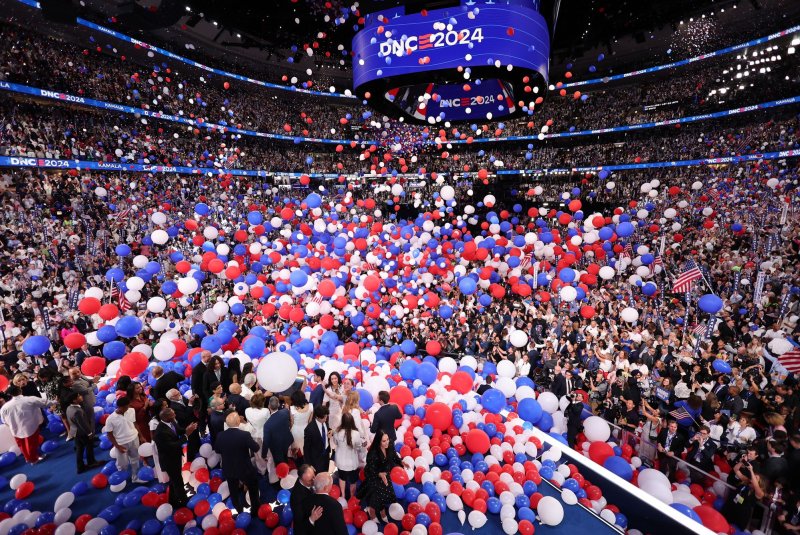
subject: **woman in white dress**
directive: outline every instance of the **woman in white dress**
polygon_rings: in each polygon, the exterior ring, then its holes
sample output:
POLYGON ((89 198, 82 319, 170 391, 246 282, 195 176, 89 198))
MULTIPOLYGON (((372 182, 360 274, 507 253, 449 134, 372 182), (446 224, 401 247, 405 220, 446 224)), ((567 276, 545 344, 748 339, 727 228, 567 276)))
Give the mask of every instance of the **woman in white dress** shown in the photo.
MULTIPOLYGON (((362 446, 364 446, 364 454, 366 455, 367 440, 369 440, 369 420, 365 420, 363 417, 364 411, 361 410, 361 394, 358 393, 358 390, 351 390, 344 399, 344 408, 342 411, 342 415, 348 414, 353 417, 356 425, 356 428, 361 435, 362 446)), ((362 460, 366 460, 365 456, 362 460)))
POLYGON ((341 421, 341 416, 343 408, 344 399, 341 375, 337 372, 332 372, 329 376, 327 385, 325 389, 324 403, 328 405, 329 412, 328 423, 330 429, 338 429, 341 421))
POLYGON ((295 458, 301 456, 304 448, 304 432, 313 414, 312 408, 302 391, 298 390, 291 394, 290 421, 291 431, 294 440, 290 450, 295 458))
POLYGON ((270 411, 264 407, 266 401, 263 393, 259 392, 254 392, 250 400, 250 407, 245 409, 245 417, 252 427, 251 435, 259 446, 259 449, 254 456, 254 463, 257 469, 262 475, 266 472, 267 466, 267 461, 261 455, 261 447, 263 443, 263 429, 264 425, 270 416, 270 411))
POLYGON ((333 440, 336 446, 334 458, 338 474, 341 496, 348 500, 354 495, 359 472, 360 462, 359 451, 363 449, 362 444, 363 440, 354 420, 350 413, 344 412, 341 418, 341 425, 335 429, 333 440))

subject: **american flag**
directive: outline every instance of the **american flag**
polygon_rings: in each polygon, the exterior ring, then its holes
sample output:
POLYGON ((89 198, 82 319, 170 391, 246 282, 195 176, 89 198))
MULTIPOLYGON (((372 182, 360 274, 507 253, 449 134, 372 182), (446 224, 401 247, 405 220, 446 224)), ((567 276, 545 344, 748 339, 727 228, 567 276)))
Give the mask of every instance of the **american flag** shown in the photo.
POLYGON ((715 200, 719 200, 720 196, 720 194, 717 190, 712 188, 708 192, 708 196, 713 199, 715 200))
POLYGON ((698 323, 698 324, 694 326, 691 330, 691 334, 693 335, 697 335, 701 337, 705 335, 706 330, 707 326, 705 323, 698 323))
POLYGON ((688 418, 692 418, 690 413, 683 407, 680 407, 668 413, 676 420, 680 420, 688 418))
POLYGON ((311 303, 315 303, 319 305, 323 302, 324 298, 320 293, 316 293, 315 297, 310 298, 308 302, 311 303))
POLYGON ((119 225, 120 224, 126 224, 127 220, 131 213, 131 209, 132 208, 128 207, 123 210, 119 212, 115 213, 109 215, 109 219, 110 219, 112 223, 119 225))
POLYGON ((702 278, 702 274, 696 263, 692 260, 688 260, 683 271, 676 279, 673 285, 672 290, 673 293, 684 293, 690 291, 692 287, 692 283, 696 280, 702 278))
POLYGON ((132 308, 132 306, 125 296, 123 292, 121 292, 117 284, 112 281, 111 296, 111 302, 116 303, 122 313, 123 313, 132 308))
POLYGON ((632 258, 633 256, 633 251, 632 247, 630 243, 626 243, 621 254, 621 257, 625 257, 632 258))
POLYGON ((778 357, 780 364, 786 368, 790 373, 794 373, 796 374, 800 373, 800 348, 796 348, 778 357))
POLYGON ((531 264, 533 257, 533 251, 528 254, 523 256, 523 257, 520 263, 520 268, 524 270, 528 268, 531 264))
POLYGON ((662 266, 663 269, 663 261, 660 255, 658 255, 650 265, 649 267, 650 271, 651 274, 655 273, 656 267, 657 266, 662 266))

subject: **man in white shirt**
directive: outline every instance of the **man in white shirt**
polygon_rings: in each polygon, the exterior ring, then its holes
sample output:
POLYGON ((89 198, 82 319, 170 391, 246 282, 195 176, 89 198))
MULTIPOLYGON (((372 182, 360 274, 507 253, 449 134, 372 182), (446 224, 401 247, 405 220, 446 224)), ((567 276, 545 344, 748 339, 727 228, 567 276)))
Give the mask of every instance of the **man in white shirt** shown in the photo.
POLYGON ((145 483, 138 479, 139 461, 138 447, 139 447, 138 433, 135 426, 135 411, 129 407, 130 401, 127 396, 122 396, 117 401, 117 408, 107 419, 103 429, 116 450, 116 466, 118 470, 125 470, 129 468, 132 476, 132 483, 145 483))
POLYGON ((23 396, 20 388, 15 385, 7 387, 7 394, 13 398, 4 404, 0 410, 0 419, 9 427, 10 431, 27 462, 32 466, 45 458, 39 455, 39 447, 42 441, 39 431, 39 427, 43 421, 42 409, 46 408, 47 404, 44 399, 31 396, 23 396))

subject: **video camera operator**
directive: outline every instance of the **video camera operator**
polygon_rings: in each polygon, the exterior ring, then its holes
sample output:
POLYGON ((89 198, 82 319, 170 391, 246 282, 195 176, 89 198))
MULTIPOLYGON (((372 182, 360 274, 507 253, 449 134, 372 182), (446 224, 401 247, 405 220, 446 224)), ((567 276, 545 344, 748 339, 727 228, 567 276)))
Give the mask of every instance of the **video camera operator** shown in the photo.
POLYGON ((569 401, 569 405, 564 410, 564 414, 567 420, 567 439, 569 446, 575 448, 577 434, 580 432, 582 425, 581 417, 584 407, 581 395, 575 392, 571 392, 567 397, 569 401))

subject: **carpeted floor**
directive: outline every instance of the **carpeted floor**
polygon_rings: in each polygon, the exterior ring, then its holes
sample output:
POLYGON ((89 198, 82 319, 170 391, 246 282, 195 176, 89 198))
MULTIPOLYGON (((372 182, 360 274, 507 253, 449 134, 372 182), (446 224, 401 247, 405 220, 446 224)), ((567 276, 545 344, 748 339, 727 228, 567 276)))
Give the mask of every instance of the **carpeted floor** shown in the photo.
MULTIPOLYGON (((85 513, 95 516, 115 501, 119 496, 107 488, 97 489, 91 486, 91 479, 100 469, 78 475, 76 473, 74 453, 71 442, 65 442, 63 438, 58 438, 59 446, 46 460, 35 466, 28 466, 20 455, 13 465, 0 469, 0 503, 3 507, 14 498, 14 492, 9 488, 8 480, 16 474, 23 473, 35 484, 35 490, 25 501, 29 502, 31 511, 50 512, 57 497, 70 489, 79 481, 85 481, 89 488, 83 496, 77 496, 71 508, 73 513, 72 520, 85 513)), ((616 533, 613 529, 595 515, 578 506, 565 506, 565 519, 558 527, 543 526, 536 523, 536 534, 592 533, 598 535, 603 532, 616 533)), ((122 530, 132 522, 135 527, 155 517, 155 509, 141 505, 131 508, 123 508, 122 514, 113 524, 117 531, 122 530)), ((441 516, 444 533, 469 533, 473 530, 467 521, 462 527, 455 513, 448 511, 441 516)), ((498 515, 488 514, 488 522, 479 532, 489 535, 503 535, 498 515)), ((272 531, 255 518, 247 532, 254 535, 269 535, 272 531)), ((263 502, 273 502, 276 498, 276 491, 264 481, 261 488, 263 502)), ((556 496, 558 491, 543 483, 538 490, 546 495, 556 496)), ((97 448, 97 458, 101 461, 109 461, 108 453, 97 448)), ((130 482, 121 495, 132 489, 130 482)))

